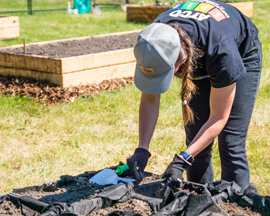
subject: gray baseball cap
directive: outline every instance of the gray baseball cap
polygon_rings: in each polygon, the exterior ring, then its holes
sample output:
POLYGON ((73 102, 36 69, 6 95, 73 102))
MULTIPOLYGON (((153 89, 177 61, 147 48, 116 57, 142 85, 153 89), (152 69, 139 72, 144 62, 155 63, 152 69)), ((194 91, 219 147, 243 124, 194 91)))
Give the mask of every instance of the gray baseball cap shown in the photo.
POLYGON ((134 80, 137 88, 146 93, 151 94, 159 94, 163 93, 168 90, 172 82, 174 74, 174 66, 179 54, 180 50, 180 40, 179 35, 175 29, 170 26, 166 24, 158 23, 152 23, 141 31, 138 37, 137 43, 134 48, 134 54, 137 61, 134 80))

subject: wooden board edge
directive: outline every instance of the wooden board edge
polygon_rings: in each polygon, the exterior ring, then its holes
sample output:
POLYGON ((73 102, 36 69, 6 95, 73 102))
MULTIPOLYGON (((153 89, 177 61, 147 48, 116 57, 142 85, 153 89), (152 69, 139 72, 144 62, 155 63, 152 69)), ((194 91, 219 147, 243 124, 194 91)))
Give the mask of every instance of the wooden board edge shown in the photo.
POLYGON ((45 81, 56 84, 56 85, 64 87, 74 86, 82 84, 88 84, 99 83, 103 81, 103 80, 107 80, 117 78, 130 77, 134 76, 136 64, 136 62, 131 63, 123 64, 122 65, 110 66, 96 69, 80 71, 81 72, 75 72, 63 74, 48 73, 44 72, 24 69, 16 68, 9 68, 0 66, 0 75, 9 76, 16 76, 28 78, 32 78, 36 79, 40 81, 45 81))
POLYGON ((60 86, 63 84, 62 81, 62 76, 61 74, 49 73, 38 71, 24 69, 16 68, 9 68, 0 66, 0 75, 7 76, 16 76, 28 78, 33 78, 40 81, 46 81, 60 86))
POLYGON ((1 28, 0 26, 1 31, 0 29, 0 40, 4 40, 9 39, 19 38, 20 34, 20 30, 19 27, 11 27, 1 28))
POLYGON ((0 15, 0 28, 16 27, 19 27, 19 17, 14 16, 10 16, 2 17, 0 15))
POLYGON ((146 4, 144 5, 140 6, 142 5, 127 5, 127 9, 130 8, 164 8, 164 9, 168 8, 169 9, 173 7, 174 6, 164 6, 166 5, 162 6, 157 6, 153 5, 151 6, 150 4, 146 4))
POLYGON ((69 73, 63 74, 63 87, 68 87, 73 85, 74 86, 82 84, 88 84, 99 83, 103 81, 104 80, 108 80, 116 78, 130 77, 134 76, 136 64, 135 62, 133 63, 129 63, 121 65, 111 66, 95 69, 82 71, 80 72, 69 73))
POLYGON ((53 59, 46 57, 35 56, 27 55, 21 55, 5 53, 0 53, 0 66, 4 67, 15 68, 25 69, 30 70, 41 71, 49 73, 61 73, 61 71, 59 67, 59 61, 61 61, 61 59, 53 59))
POLYGON ((133 48, 126 48, 128 49, 123 49, 112 51, 104 52, 93 54, 77 56, 72 57, 64 58, 61 59, 61 73, 67 73, 85 70, 94 69, 105 67, 122 64, 135 62, 136 60, 133 52, 133 48))

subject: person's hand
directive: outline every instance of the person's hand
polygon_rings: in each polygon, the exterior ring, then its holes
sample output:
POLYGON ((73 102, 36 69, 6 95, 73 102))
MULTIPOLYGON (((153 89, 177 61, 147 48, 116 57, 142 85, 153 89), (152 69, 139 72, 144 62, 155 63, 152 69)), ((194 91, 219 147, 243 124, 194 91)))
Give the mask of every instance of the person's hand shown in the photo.
POLYGON ((151 153, 147 150, 143 148, 137 148, 132 156, 127 159, 127 163, 130 171, 132 175, 136 180, 140 181, 145 177, 144 172, 143 172, 147 164, 148 160, 151 155, 151 153))
POLYGON ((165 179, 166 182, 168 186, 173 187, 180 184, 183 180, 183 171, 188 169, 187 168, 190 166, 180 155, 176 154, 173 160, 169 165, 166 170, 160 177, 165 179))

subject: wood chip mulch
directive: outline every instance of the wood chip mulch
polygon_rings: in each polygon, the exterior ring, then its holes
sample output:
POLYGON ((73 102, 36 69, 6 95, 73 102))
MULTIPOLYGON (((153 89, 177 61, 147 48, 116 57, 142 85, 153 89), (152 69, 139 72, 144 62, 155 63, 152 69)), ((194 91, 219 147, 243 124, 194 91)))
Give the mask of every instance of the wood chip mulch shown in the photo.
POLYGON ((0 93, 3 94, 13 96, 17 95, 22 96, 26 96, 34 99, 34 101, 43 101, 47 106, 56 104, 61 103, 74 102, 75 99, 82 97, 87 97, 92 98, 96 95, 104 91, 112 92, 116 89, 122 88, 133 83, 134 80, 133 77, 122 78, 118 78, 109 80, 105 80, 98 84, 91 84, 75 86, 67 87, 66 88, 57 86, 53 84, 48 83, 35 80, 35 79, 19 77, 9 77, 0 75, 0 93))

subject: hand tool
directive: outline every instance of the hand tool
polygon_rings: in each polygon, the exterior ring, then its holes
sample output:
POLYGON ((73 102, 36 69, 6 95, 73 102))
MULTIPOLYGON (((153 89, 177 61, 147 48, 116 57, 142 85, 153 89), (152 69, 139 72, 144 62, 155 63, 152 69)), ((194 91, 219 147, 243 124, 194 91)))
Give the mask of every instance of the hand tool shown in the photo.
MULTIPOLYGON (((127 164, 124 165, 120 166, 119 166, 114 170, 107 168, 101 171, 92 177, 89 181, 90 184, 97 187, 102 186, 118 184, 119 177, 117 176, 120 175, 125 171, 128 169, 129 169, 127 164)), ((121 181, 124 181, 124 178, 121 178, 121 181)))
POLYGON ((126 165, 119 166, 117 167, 115 173, 116 171, 117 175, 119 175, 123 174, 123 172, 129 169, 128 164, 124 164, 126 165))

